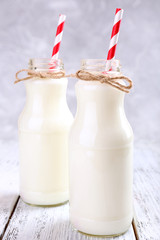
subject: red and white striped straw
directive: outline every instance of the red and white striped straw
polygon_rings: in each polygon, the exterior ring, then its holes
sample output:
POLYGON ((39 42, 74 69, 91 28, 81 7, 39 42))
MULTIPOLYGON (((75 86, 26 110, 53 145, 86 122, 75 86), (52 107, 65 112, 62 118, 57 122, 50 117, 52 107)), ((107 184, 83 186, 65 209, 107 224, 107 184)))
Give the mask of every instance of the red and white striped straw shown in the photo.
POLYGON ((118 8, 117 7, 115 14, 114 22, 113 26, 112 31, 110 42, 109 49, 107 57, 106 68, 105 70, 108 71, 111 69, 111 62, 115 57, 116 46, 117 46, 120 29, 120 26, 123 15, 123 11, 125 10, 118 8))
POLYGON ((51 61, 53 59, 58 59, 59 52, 60 46, 62 40, 63 32, 64 25, 66 17, 66 15, 64 15, 60 14, 59 17, 58 25, 57 28, 55 40, 53 49, 51 61))

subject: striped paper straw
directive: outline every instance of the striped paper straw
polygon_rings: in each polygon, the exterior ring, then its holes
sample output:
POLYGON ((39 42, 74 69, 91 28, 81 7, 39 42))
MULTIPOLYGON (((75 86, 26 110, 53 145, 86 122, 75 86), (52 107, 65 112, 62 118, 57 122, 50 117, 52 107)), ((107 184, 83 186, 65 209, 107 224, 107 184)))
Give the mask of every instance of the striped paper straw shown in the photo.
POLYGON ((64 15, 60 14, 59 17, 58 25, 57 28, 55 40, 53 49, 52 56, 51 60, 56 59, 58 59, 59 52, 60 46, 62 40, 63 32, 64 25, 66 17, 66 15, 64 15))
POLYGON ((109 49, 107 57, 106 69, 104 70, 107 71, 111 70, 111 62, 113 58, 114 60, 115 56, 116 46, 117 46, 120 29, 120 26, 123 14, 124 9, 117 8, 115 14, 114 22, 113 26, 112 31, 110 42, 109 49))

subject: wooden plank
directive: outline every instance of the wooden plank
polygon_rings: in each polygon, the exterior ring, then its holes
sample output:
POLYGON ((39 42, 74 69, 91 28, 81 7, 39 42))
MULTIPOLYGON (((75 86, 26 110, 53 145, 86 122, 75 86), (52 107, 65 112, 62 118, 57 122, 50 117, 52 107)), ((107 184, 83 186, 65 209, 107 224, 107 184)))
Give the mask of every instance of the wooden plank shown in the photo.
POLYGON ((18 197, 18 156, 18 150, 17 145, 15 142, 11 141, 2 141, 1 139, 0 144, 0 194, 0 238, 2 236, 9 219, 14 207, 18 197))
MULTIPOLYGON (((83 240, 99 240, 99 238, 87 236, 78 232, 73 230, 69 222, 69 203, 61 206, 47 208, 35 207, 25 204, 20 198, 19 202, 4 236, 3 240, 14 240, 12 239, 21 240, 37 240, 35 239, 44 240, 83 240)), ((135 240, 132 226, 126 234, 116 238, 118 240, 135 240)), ((108 238, 101 238, 103 240, 108 238)))
POLYGON ((143 240, 147 240, 151 239, 158 240, 160 239, 160 153, 156 149, 152 150, 149 146, 143 146, 135 151, 135 158, 134 165, 135 163, 134 180, 134 200, 136 219, 135 223, 136 227, 139 237, 139 239, 143 240))

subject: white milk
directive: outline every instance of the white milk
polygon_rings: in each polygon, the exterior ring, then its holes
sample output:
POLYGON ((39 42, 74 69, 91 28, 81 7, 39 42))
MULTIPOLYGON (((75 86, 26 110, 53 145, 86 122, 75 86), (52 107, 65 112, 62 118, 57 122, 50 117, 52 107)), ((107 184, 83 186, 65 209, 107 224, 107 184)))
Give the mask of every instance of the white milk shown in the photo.
POLYGON ((29 80, 25 82, 27 97, 26 105, 19 119, 19 132, 20 154, 20 194, 23 200, 28 203, 38 205, 50 205, 59 204, 67 201, 69 197, 68 190, 68 133, 73 120, 73 118, 68 108, 66 101, 67 78, 62 79, 38 79, 29 80))
POLYGON ((132 167, 133 135, 132 130, 126 118, 123 107, 124 93, 106 84, 101 84, 100 82, 86 81, 79 80, 76 86, 77 101, 78 107, 76 117, 70 132, 69 154, 70 170, 70 220, 74 228, 87 234, 100 235, 117 235, 125 232, 129 227, 131 223, 133 215, 132 210, 132 167))

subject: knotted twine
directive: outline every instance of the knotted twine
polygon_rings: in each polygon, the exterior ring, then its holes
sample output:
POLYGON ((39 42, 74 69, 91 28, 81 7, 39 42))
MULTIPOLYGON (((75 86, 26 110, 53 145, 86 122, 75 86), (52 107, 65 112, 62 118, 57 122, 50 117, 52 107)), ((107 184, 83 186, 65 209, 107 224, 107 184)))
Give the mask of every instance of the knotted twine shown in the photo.
POLYGON ((19 83, 17 82, 28 80, 36 77, 38 78, 45 79, 50 78, 54 79, 58 79, 66 77, 71 77, 76 78, 81 80, 90 81, 98 81, 102 83, 108 84, 115 88, 116 88, 124 92, 129 93, 129 91, 132 87, 132 80, 127 77, 123 75, 120 75, 118 76, 105 73, 93 72, 92 73, 88 71, 83 70, 79 70, 74 74, 72 74, 66 75, 64 71, 52 72, 38 72, 33 70, 27 69, 22 69, 16 73, 16 81, 13 83, 19 83), (28 75, 28 77, 23 78, 19 78, 18 75, 22 72, 26 72, 28 75), (121 79, 125 81, 121 83, 118 81, 121 80, 121 79), (126 82, 127 84, 127 85, 125 84, 126 82))

